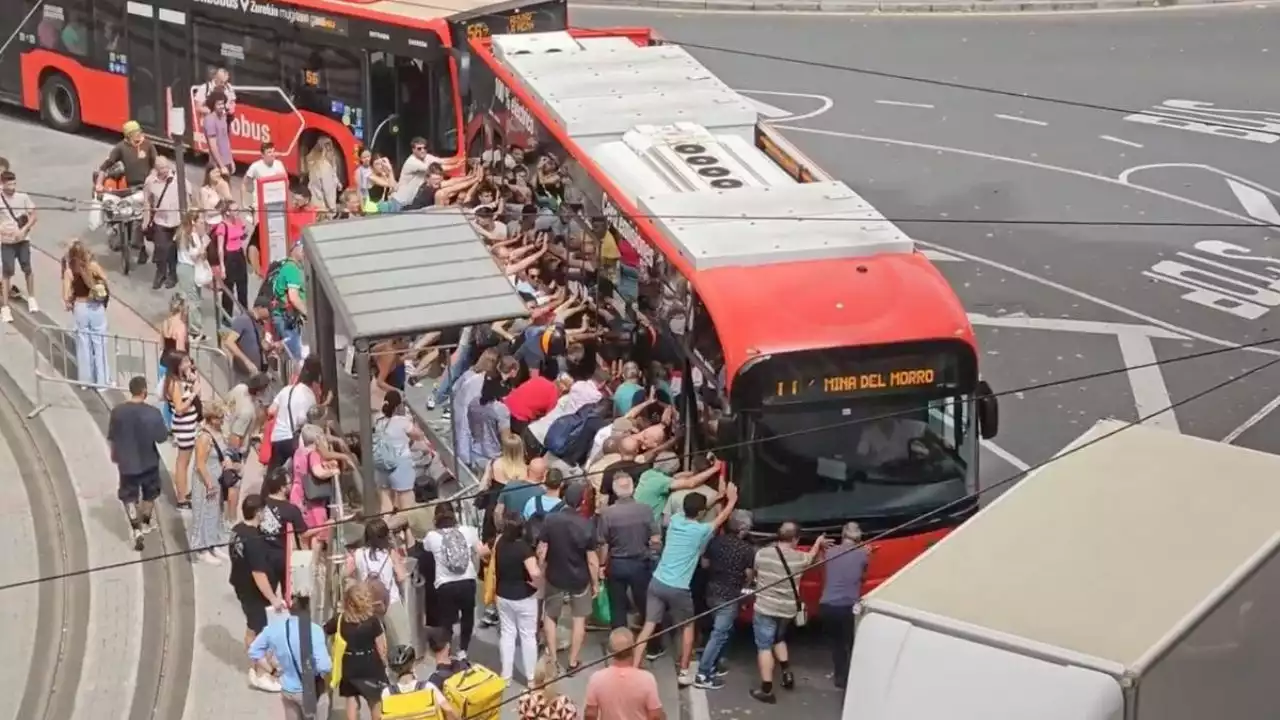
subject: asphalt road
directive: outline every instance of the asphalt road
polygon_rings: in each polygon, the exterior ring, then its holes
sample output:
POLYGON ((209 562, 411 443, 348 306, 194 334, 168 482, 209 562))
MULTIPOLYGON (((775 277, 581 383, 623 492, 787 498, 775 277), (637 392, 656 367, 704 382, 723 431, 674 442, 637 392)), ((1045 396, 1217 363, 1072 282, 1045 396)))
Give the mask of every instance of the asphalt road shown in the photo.
MULTIPOLYGON (((1280 88, 1274 84, 1272 39, 1280 35, 1280 6, 1233 6, 1208 9, 1099 14, 884 18, 869 17, 683 14, 575 9, 572 20, 580 26, 652 25, 672 41, 737 50, 731 53, 695 48, 693 52, 730 84, 794 115, 778 121, 807 154, 845 180, 932 250, 946 253, 940 265, 976 319, 985 375, 1002 397, 1003 431, 983 457, 983 484, 998 490, 1004 480, 1050 457, 1102 416, 1137 420, 1273 359, 1280 348, 1231 349, 1277 333, 1271 310, 1280 305, 1280 255, 1267 242, 1279 226, 1276 159, 1280 149, 1280 88), (1076 378, 1208 351, 1215 355, 1081 381, 1076 378)), ((1153 419, 1188 433, 1275 452, 1280 371, 1271 368, 1153 419)), ((32 140, 5 149, 26 190, 85 197, 88 171, 107 150, 95 139, 61 137, 18 120, 0 119, 5 135, 32 140)), ((805 691, 782 696, 775 714, 797 711, 836 718, 841 698, 830 688, 824 649, 813 639, 796 646, 794 660, 805 691)), ((706 695, 711 717, 740 717, 757 710, 746 695, 753 669, 745 638, 739 638, 729 687, 706 695)), ((44 212, 36 241, 53 252, 85 226, 83 213, 44 212)), ((117 298, 158 318, 164 298, 136 275, 113 283, 117 298)))
MULTIPOLYGON (((1233 347, 1280 336, 1273 309, 1280 304, 1280 252, 1270 246, 1279 229, 1280 89, 1272 80, 1280 32, 1280 5, 1115 13, 910 18, 670 13, 578 9, 571 18, 579 26, 648 25, 691 51, 732 86, 793 115, 775 120, 809 156, 861 193, 931 250, 945 253, 941 267, 973 315, 981 346, 983 375, 1001 392, 1002 432, 982 458, 982 483, 995 495, 1024 469, 1046 461, 1100 418, 1142 419, 1190 434, 1280 453, 1280 420, 1269 413, 1280 403, 1280 368, 1270 368, 1185 403, 1213 386, 1276 359, 1280 344, 1246 350, 1233 347), (1200 353, 1211 355, 1118 373, 1113 371, 1200 353), (1172 413, 1155 413, 1183 401, 1172 413)), ((817 696, 784 698, 777 712, 802 711, 835 718, 841 706, 824 675, 825 656, 820 645, 808 642, 793 651, 817 696)), ((740 717, 754 710, 743 680, 707 695, 711 717, 740 717)), ((743 656, 735 676, 751 675, 751 658, 743 656)))

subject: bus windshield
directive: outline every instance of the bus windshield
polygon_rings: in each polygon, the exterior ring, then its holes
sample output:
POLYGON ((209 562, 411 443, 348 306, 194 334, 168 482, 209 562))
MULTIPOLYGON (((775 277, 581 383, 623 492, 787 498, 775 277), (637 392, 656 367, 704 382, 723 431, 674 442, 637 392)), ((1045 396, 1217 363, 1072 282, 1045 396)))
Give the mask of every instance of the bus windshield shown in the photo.
POLYGON ((861 398, 765 408, 749 415, 750 467, 742 494, 757 523, 773 524, 791 520, 806 526, 834 524, 850 519, 902 518, 936 509, 965 496, 969 473, 975 471, 973 425, 967 395, 956 395, 931 401, 911 393, 873 399, 861 398))

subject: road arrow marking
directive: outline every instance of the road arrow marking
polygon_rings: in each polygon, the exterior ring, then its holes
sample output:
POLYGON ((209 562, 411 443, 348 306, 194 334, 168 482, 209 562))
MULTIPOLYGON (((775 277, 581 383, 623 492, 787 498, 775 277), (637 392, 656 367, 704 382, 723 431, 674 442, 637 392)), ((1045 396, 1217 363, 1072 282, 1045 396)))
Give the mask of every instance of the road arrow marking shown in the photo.
POLYGON ((1187 340, 1186 336, 1154 326, 1054 318, 1034 318, 1023 315, 1015 316, 988 316, 971 312, 968 317, 974 325, 1075 333, 1112 335, 1133 334, 1156 338, 1176 340, 1187 340))
POLYGON ((1280 215, 1270 197, 1262 191, 1256 188, 1228 178, 1226 182, 1249 216, 1275 226, 1280 226, 1280 215))

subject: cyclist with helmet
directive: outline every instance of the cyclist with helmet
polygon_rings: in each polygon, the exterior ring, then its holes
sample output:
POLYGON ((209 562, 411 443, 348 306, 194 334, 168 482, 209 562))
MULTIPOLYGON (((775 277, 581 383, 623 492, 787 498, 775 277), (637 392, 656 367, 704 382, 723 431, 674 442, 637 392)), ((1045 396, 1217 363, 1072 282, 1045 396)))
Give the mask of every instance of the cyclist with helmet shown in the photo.
POLYGON ((110 181, 117 186, 112 189, 123 189, 127 187, 139 187, 143 185, 155 167, 157 152, 151 141, 145 137, 139 123, 131 120, 122 125, 123 139, 113 147, 95 175, 95 191, 100 192, 107 188, 106 183, 110 181))

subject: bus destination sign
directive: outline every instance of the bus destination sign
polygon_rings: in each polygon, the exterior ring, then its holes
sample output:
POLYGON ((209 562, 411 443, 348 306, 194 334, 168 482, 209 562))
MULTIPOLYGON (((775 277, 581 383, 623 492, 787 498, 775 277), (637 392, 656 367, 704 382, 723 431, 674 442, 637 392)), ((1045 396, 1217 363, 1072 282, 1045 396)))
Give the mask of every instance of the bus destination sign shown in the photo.
MULTIPOLYGON (((953 374, 945 371, 946 361, 944 357, 931 358, 910 357, 870 361, 848 370, 814 374, 799 372, 772 373, 772 384, 766 388, 765 403, 777 403, 890 393, 920 388, 928 389, 946 386, 954 382, 953 374)), ((782 362, 783 370, 791 363, 782 362)))

